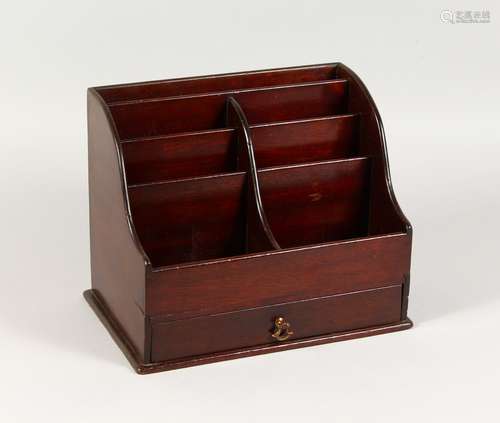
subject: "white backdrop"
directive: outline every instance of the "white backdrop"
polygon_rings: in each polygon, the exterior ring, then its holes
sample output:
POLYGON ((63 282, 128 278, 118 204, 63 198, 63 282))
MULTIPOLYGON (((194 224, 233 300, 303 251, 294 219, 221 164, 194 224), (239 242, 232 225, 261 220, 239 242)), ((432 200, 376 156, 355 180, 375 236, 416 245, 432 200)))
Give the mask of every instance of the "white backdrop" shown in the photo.
POLYGON ((424 1, 414 2, 286 1, 90 1, 65 1, 23 1, 3 3, 0 18, 0 149, 1 296, 0 301, 0 422, 11 422, 210 421, 332 421, 347 422, 498 421, 500 290, 499 271, 500 157, 499 103, 500 91, 500 10, 498 2, 424 1), (415 228, 409 316, 417 323, 411 331, 145 376, 137 376, 80 295, 90 285, 89 256, 86 125, 86 87, 105 84, 316 63, 342 61, 357 72, 369 88, 379 108, 386 129, 392 175, 399 202, 415 228), (444 24, 439 17, 443 10, 490 11, 490 24, 444 24))

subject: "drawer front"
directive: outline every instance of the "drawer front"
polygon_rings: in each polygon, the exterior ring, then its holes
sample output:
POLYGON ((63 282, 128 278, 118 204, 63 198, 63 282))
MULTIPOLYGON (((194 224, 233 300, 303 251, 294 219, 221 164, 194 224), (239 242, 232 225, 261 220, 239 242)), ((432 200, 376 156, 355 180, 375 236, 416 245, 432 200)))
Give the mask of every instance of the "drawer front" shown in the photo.
POLYGON ((280 305, 182 320, 162 322, 155 319, 152 323, 152 361, 154 362, 268 344, 291 341, 308 337, 352 330, 393 323, 401 320, 401 284, 384 288, 332 296, 280 305), (278 332, 275 320, 281 316, 290 326, 288 330, 283 327, 278 332), (279 338, 286 338, 289 331, 294 332, 285 340, 281 341, 272 336, 274 331, 279 338))

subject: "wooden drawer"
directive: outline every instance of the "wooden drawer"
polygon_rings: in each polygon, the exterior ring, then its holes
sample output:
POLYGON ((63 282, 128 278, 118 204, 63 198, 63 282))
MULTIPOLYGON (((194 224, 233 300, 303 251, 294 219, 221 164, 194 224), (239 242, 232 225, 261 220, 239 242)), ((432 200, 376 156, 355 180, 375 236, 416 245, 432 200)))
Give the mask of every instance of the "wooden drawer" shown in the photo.
POLYGON ((401 284, 389 287, 296 302, 241 311, 174 321, 161 321, 155 318, 152 323, 152 361, 155 362, 231 350, 281 342, 272 337, 276 318, 282 316, 290 325, 290 330, 294 332, 288 339, 293 341, 314 336, 393 323, 401 320, 401 284))

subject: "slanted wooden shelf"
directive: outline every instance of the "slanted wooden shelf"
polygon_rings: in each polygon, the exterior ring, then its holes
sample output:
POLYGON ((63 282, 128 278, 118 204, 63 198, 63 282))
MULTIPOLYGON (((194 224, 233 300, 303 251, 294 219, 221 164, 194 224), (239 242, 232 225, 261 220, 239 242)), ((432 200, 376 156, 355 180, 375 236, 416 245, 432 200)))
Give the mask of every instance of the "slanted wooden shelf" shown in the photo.
POLYGON ((88 92, 89 169, 92 287, 84 295, 140 374, 407 329, 412 325, 407 316, 412 231, 395 198, 390 181, 383 127, 374 102, 360 79, 343 64, 330 64, 92 88, 88 92))

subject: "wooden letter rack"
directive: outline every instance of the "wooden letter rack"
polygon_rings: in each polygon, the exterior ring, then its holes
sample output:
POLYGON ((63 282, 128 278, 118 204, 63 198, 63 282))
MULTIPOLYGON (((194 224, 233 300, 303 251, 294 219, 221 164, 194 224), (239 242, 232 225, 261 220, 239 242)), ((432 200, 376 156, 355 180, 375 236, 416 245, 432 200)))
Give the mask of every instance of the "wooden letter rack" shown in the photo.
POLYGON ((83 293, 138 373, 147 373, 408 329, 413 324, 407 317, 412 231, 395 198, 390 179, 383 126, 373 100, 357 75, 343 64, 320 65, 90 88, 88 94, 89 173, 92 289, 83 293))

